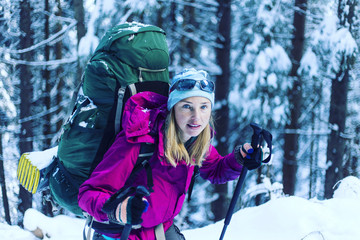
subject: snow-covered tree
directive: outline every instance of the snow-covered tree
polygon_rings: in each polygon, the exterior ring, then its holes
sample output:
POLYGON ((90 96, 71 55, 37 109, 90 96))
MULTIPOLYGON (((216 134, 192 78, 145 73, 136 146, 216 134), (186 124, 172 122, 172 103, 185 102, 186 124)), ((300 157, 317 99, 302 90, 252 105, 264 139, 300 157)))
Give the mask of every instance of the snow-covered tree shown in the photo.
POLYGON ((345 148, 347 141, 346 132, 346 119, 348 112, 348 96, 349 84, 351 80, 350 72, 354 64, 357 51, 358 53, 358 48, 352 34, 352 29, 354 21, 356 18, 355 13, 356 13, 355 9, 358 1, 350 0, 345 1, 339 0, 338 10, 339 24, 331 43, 332 49, 332 53, 330 56, 330 70, 332 75, 331 96, 330 107, 329 124, 331 128, 331 132, 328 140, 327 153, 327 159, 328 167, 326 171, 325 186, 325 198, 331 198, 333 194, 333 187, 335 183, 343 178, 343 167, 345 148))
MULTIPOLYGON (((290 36, 289 30, 287 27, 290 23, 287 8, 288 4, 270 0, 268 1, 242 1, 238 6, 240 14, 236 15, 236 24, 234 24, 233 65, 233 75, 234 91, 240 92, 239 99, 235 98, 230 98, 233 105, 237 108, 240 115, 238 122, 244 122, 254 121, 269 128, 281 126, 284 123, 286 102, 287 76, 290 69, 290 60, 286 50, 288 47, 290 36)), ((234 92, 234 96, 238 95, 234 92)))

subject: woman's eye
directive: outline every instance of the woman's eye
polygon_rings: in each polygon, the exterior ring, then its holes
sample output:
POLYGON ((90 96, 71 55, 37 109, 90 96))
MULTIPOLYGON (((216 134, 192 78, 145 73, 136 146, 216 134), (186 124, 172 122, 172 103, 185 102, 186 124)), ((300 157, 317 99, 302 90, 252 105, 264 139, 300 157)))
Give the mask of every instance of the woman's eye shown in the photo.
POLYGON ((188 104, 184 104, 183 107, 185 109, 191 109, 191 106, 188 104))
POLYGON ((202 104, 201 109, 203 109, 203 110, 208 108, 208 106, 207 105, 203 105, 202 104))

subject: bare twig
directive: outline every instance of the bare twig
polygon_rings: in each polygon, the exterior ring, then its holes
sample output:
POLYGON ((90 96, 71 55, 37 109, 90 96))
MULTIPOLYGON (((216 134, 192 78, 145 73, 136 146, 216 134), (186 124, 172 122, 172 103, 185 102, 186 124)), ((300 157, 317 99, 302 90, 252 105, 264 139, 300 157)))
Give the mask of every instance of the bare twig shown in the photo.
POLYGON ((314 234, 319 234, 317 235, 321 236, 321 238, 322 240, 326 240, 324 236, 321 232, 322 231, 315 231, 311 232, 304 237, 300 239, 303 240, 304 240, 309 236, 310 236, 314 234))

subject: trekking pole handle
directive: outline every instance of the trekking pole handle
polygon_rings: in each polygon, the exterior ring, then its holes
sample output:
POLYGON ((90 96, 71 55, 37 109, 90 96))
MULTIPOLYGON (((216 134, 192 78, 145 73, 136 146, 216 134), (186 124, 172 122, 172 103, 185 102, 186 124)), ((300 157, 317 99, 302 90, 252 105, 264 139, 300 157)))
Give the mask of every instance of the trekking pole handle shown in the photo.
POLYGON ((259 125, 255 123, 251 123, 250 126, 252 127, 253 131, 252 139, 251 141, 251 145, 254 150, 255 151, 258 147, 259 144, 261 140, 260 141, 262 129, 259 125))

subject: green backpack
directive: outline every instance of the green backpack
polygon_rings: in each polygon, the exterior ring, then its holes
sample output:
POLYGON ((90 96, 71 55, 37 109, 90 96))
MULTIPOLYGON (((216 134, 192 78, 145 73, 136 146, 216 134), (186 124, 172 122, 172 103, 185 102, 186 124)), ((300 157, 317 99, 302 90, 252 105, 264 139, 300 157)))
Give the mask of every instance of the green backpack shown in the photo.
POLYGON ((78 215, 82 215, 82 211, 79 207, 77 199, 79 186, 89 177, 92 171, 101 160, 106 151, 110 147, 121 128, 122 109, 127 99, 138 92, 151 91, 167 96, 169 85, 169 74, 168 70, 169 56, 165 33, 162 29, 154 26, 137 23, 125 23, 110 29, 101 40, 94 54, 87 64, 78 92, 76 102, 72 114, 62 128, 62 132, 59 142, 57 156, 43 175, 47 175, 51 195, 57 204, 78 215))

